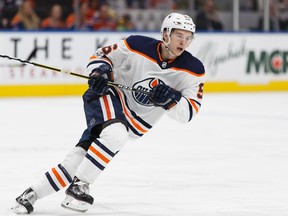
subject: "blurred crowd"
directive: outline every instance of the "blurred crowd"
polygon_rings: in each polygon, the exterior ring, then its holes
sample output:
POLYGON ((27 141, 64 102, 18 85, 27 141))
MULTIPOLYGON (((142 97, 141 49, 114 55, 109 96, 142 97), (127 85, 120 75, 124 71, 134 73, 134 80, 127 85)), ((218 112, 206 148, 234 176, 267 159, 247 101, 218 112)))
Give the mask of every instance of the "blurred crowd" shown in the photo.
MULTIPOLYGON (((147 0, 52 0, 0 0, 0 29, 17 30, 78 30, 101 31, 159 31, 162 20, 167 14, 173 11, 183 11, 193 17, 197 26, 197 30, 214 31, 220 31, 224 29, 223 22, 217 10, 224 10, 232 6, 230 0, 147 0), (161 11, 161 13, 154 12, 148 13, 142 11, 154 10, 161 11)), ((288 19, 287 15, 288 7, 288 0, 277 0, 277 4, 273 4, 272 0, 270 1, 270 31, 284 31, 288 30, 288 19)), ((263 0, 240 0, 240 7, 241 11, 259 11, 263 4, 263 0)), ((260 16, 257 25, 254 30, 263 30, 263 16, 260 16)))

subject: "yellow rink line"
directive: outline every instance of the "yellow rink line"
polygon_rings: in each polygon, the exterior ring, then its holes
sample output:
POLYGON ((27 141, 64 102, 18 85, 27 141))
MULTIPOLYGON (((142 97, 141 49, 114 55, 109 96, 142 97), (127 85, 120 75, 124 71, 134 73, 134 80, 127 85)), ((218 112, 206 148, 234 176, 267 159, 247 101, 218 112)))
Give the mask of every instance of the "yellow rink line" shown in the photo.
MULTIPOLYGON (((87 84, 60 84, 58 85, 9 85, 5 85, 0 86, 0 97, 10 97, 31 96, 63 96, 82 95, 87 88, 87 84)), ((261 91, 288 91, 288 81, 274 81, 263 85, 259 84, 243 85, 236 82, 206 82, 204 88, 204 92, 247 92, 252 91, 250 92, 261 91)))
POLYGON ((26 85, 4 86, 0 86, 0 97, 6 97, 31 96, 65 96, 80 95, 84 93, 88 86, 84 84, 63 84, 59 85, 26 85))
POLYGON ((288 91, 288 80, 286 81, 270 81, 269 83, 261 84, 240 84, 236 82, 209 82, 205 83, 204 90, 204 92, 246 92, 265 91, 288 91))

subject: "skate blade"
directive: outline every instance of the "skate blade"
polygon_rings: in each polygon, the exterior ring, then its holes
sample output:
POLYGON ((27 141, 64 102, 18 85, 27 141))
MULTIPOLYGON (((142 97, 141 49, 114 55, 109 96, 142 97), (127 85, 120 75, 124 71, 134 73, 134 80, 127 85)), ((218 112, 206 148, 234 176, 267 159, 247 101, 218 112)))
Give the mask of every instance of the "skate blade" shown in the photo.
POLYGON ((68 195, 66 195, 66 197, 62 203, 61 204, 62 207, 70 210, 78 212, 82 212, 83 213, 87 211, 91 205, 89 203, 77 200, 74 198, 68 195))
POLYGON ((28 212, 26 208, 22 205, 17 202, 16 202, 14 206, 10 208, 12 209, 10 209, 13 213, 18 214, 28 214, 28 212))

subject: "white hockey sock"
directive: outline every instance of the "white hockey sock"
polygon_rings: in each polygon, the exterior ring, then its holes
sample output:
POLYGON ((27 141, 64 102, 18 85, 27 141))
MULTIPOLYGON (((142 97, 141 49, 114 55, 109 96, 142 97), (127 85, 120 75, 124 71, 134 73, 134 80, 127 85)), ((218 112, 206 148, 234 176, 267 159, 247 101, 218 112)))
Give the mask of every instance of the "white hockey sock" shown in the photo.
POLYGON ((66 156, 63 162, 54 167, 50 170, 46 172, 44 176, 34 183, 33 183, 31 187, 35 192, 37 196, 39 199, 49 195, 60 190, 64 188, 72 182, 72 179, 75 174, 77 168, 83 159, 86 152, 85 150, 80 147, 74 147, 66 156))
POLYGON ((105 128, 101 133, 99 138, 94 141, 87 152, 82 162, 79 166, 75 174, 79 179, 88 183, 93 183, 99 175, 100 175, 107 165, 115 155, 124 145, 127 141, 128 137, 128 133, 126 127, 121 123, 114 123, 105 128))
POLYGON ((78 178, 88 183, 92 184, 105 168, 107 165, 115 155, 115 153, 110 150, 102 144, 99 140, 100 139, 96 139, 93 144, 89 147, 89 149, 86 154, 85 157, 82 162, 79 166, 75 174, 78 178))

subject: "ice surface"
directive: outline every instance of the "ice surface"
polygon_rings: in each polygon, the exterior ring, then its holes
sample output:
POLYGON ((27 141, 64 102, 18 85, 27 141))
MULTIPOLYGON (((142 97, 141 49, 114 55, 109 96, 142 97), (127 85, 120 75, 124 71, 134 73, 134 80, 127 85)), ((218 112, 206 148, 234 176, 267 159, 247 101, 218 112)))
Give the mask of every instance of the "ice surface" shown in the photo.
MULTIPOLYGON (((91 192, 95 199, 95 203, 87 213, 77 213, 61 208, 60 204, 64 197, 64 191, 49 196, 37 202, 33 214, 42 216, 61 215, 164 216, 288 216, 288 92, 266 93, 206 94, 199 114, 191 123, 183 125, 165 117, 149 133, 139 140, 128 143, 125 147, 113 160, 91 188, 91 192)), ((61 162, 65 155, 77 142, 85 126, 81 97, 49 97, 45 98, 0 98, 0 174, 0 215, 13 215, 9 210, 17 196, 21 193, 36 179, 53 166, 61 162)))

